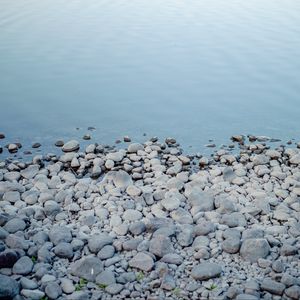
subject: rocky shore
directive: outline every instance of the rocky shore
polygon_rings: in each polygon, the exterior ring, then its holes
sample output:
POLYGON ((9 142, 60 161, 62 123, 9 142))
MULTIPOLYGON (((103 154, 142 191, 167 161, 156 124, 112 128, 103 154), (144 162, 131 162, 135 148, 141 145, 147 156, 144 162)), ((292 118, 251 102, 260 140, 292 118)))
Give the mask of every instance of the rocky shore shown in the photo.
MULTIPOLYGON (((75 140, 57 145, 62 150, 61 155, 53 154, 35 155, 30 163, 11 159, 0 159, 0 299, 31 300, 142 299, 154 300, 175 299, 231 299, 244 300, 267 299, 300 299, 300 149, 295 146, 279 146, 274 149, 255 137, 236 136, 231 139, 240 149, 234 154, 225 149, 216 150, 212 156, 184 155, 175 139, 169 138, 162 142, 154 138, 144 143, 129 143, 122 149, 92 143, 84 148, 75 140)), ((14 152, 19 149, 19 144, 9 144, 7 150, 14 152)))

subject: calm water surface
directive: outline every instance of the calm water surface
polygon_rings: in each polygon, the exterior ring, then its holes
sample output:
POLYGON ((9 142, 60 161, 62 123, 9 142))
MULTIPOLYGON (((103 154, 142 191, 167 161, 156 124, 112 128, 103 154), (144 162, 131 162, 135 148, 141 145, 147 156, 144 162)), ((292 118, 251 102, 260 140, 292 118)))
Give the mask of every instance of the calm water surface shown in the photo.
POLYGON ((139 141, 145 131, 146 135, 173 136, 185 145, 192 145, 194 149, 200 149, 211 137, 220 144, 233 134, 249 133, 287 139, 291 137, 300 138, 300 0, 227 0, 200 0, 196 1, 166 0, 72 0, 0 0, 0 130, 7 134, 6 142, 18 140, 25 142, 39 141, 46 144, 60 138, 82 137, 88 126, 94 126, 98 129, 91 135, 100 142, 110 142, 127 134, 139 141))

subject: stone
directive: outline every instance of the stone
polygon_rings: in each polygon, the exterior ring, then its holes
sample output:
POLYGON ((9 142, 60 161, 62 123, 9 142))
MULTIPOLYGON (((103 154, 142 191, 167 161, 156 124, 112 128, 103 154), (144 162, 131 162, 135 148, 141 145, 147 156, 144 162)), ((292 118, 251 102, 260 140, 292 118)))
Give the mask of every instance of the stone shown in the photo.
POLYGON ((174 251, 173 245, 171 241, 168 237, 161 235, 157 235, 159 236, 156 236, 150 240, 149 248, 149 252, 159 257, 162 257, 167 254, 175 252, 174 251))
POLYGON ((268 278, 266 278, 262 281, 261 286, 261 290, 266 291, 272 294, 278 295, 282 295, 285 288, 285 285, 281 283, 275 281, 268 278))
POLYGON ((268 255, 270 251, 270 247, 269 244, 266 239, 260 239, 248 239, 244 241, 243 242, 240 249, 240 254, 244 259, 249 261, 252 262, 256 262, 260 258, 264 258, 268 255))
POLYGON ((108 294, 112 295, 116 295, 120 293, 123 289, 124 288, 122 284, 115 283, 113 284, 112 284, 106 287, 105 290, 108 294))
POLYGON ((19 292, 19 285, 17 281, 5 275, 0 274, 0 299, 13 299, 19 292))
POLYGON ((215 231, 215 225, 211 222, 203 219, 198 222, 198 223, 194 228, 194 234, 197 236, 204 235, 208 235, 210 233, 215 231))
POLYGON ((132 197, 136 197, 140 195, 142 191, 141 190, 141 189, 134 185, 131 185, 127 187, 126 192, 128 195, 132 197))
POLYGON ((154 263, 153 259, 150 255, 141 252, 137 254, 129 261, 129 266, 148 272, 149 271, 153 269, 154 263))
POLYGON ((175 289, 176 285, 174 278, 171 274, 168 273, 164 275, 162 279, 161 288, 168 291, 171 291, 175 289))
POLYGON ((10 233, 16 233, 18 231, 22 231, 26 228, 26 224, 25 223, 22 219, 18 218, 14 218, 10 220, 3 226, 3 229, 10 233))
POLYGON ((44 203, 44 211, 46 216, 54 216, 58 214, 61 210, 61 208, 59 204, 55 201, 53 200, 49 200, 44 203))
POLYGON ((54 225, 51 229, 49 233, 49 238, 51 242, 55 245, 57 245, 61 242, 71 242, 72 238, 72 235, 70 229, 67 227, 66 226, 54 225))
POLYGON ((145 223, 141 221, 136 221, 138 222, 131 223, 129 226, 129 231, 134 235, 138 235, 143 233, 146 229, 145 223))
POLYGON ((21 294, 25 297, 31 300, 38 300, 42 299, 45 295, 45 293, 37 289, 33 290, 26 289, 22 289, 21 294))
POLYGON ((71 294, 72 293, 75 291, 75 286, 73 284, 72 280, 71 280, 67 278, 62 278, 60 279, 61 283, 61 287, 63 292, 67 294, 71 294))
POLYGON ((181 265, 183 262, 183 257, 175 253, 169 253, 171 254, 167 254, 162 257, 160 261, 170 264, 181 265))
POLYGON ((62 290, 60 286, 55 282, 51 282, 47 284, 45 289, 45 293, 49 299, 55 299, 59 298, 60 295, 61 297, 62 291, 62 290))
POLYGON ((5 193, 4 192, 3 199, 5 201, 7 201, 11 203, 14 203, 20 200, 20 193, 17 191, 9 191, 5 193))
POLYGON ((133 182, 130 175, 126 172, 122 170, 118 170, 120 171, 111 171, 106 174, 105 179, 106 180, 112 180, 114 184, 117 188, 121 188, 126 189, 128 186, 133 184, 133 182))
POLYGON ((123 219, 126 221, 136 221, 140 220, 143 216, 142 213, 136 210, 132 209, 127 209, 124 213, 123 215, 123 219))
POLYGON ((140 150, 144 150, 144 146, 141 144, 137 143, 133 143, 129 145, 128 146, 128 153, 136 153, 140 150))
POLYGON ((28 179, 28 180, 34 178, 37 174, 39 170, 39 165, 30 165, 25 169, 20 172, 20 173, 22 177, 28 179))
POLYGON ((285 294, 290 298, 294 300, 296 300, 300 299, 300 286, 298 285, 294 285, 290 287, 285 290, 285 294))
POLYGON ((100 259, 97 258, 93 256, 87 256, 71 264, 71 274, 78 277, 86 279, 87 281, 91 281, 94 282, 97 275, 103 271, 103 265, 100 259))
POLYGON ((18 253, 13 250, 8 249, 1 252, 0 253, 0 269, 3 268, 12 268, 15 263, 16 263, 19 258, 20 257, 18 253))
POLYGON ((37 289, 38 287, 38 283, 33 280, 31 280, 25 277, 22 277, 20 280, 21 287, 24 289, 37 289))
POLYGON ((228 253, 233 254, 239 252, 240 246, 240 239, 238 238, 229 238, 222 242, 222 247, 223 251, 227 252, 228 253))
POLYGON ((13 268, 13 272, 14 274, 25 275, 29 274, 32 271, 33 267, 33 263, 31 259, 27 256, 23 256, 14 264, 13 268))
POLYGON ((114 247, 110 245, 107 245, 105 246, 98 252, 97 257, 102 260, 105 260, 114 256, 115 252, 115 248, 114 247))
POLYGON ((116 281, 115 277, 114 272, 108 269, 106 269, 98 275, 97 274, 96 281, 97 284, 107 286, 116 283, 116 281))
POLYGON ((111 245, 113 242, 113 238, 107 234, 105 233, 98 233, 100 234, 95 234, 91 236, 88 240, 88 246, 91 252, 94 253, 98 253, 103 247, 107 245, 111 245))
POLYGON ((57 254, 55 255, 61 258, 66 258, 71 259, 73 256, 73 248, 71 244, 69 243, 64 242, 60 242, 54 249, 54 253, 57 254))
POLYGON ((194 188, 190 193, 188 197, 188 202, 193 206, 197 207, 197 212, 202 211, 210 211, 214 209, 214 197, 210 193, 201 191, 201 190, 194 188))
POLYGON ((204 263, 200 263, 200 264, 193 267, 191 274, 192 277, 197 280, 206 280, 220 276, 222 272, 222 270, 221 266, 215 263, 211 263, 205 262, 204 263))
POLYGON ((178 209, 174 210, 170 213, 171 216, 174 221, 179 223, 182 224, 193 224, 193 219, 190 213, 186 210, 180 207, 178 209))
POLYGON ((69 141, 62 146, 62 151, 65 152, 73 152, 79 150, 80 146, 79 142, 75 140, 70 140, 72 141, 69 141))
POLYGON ((176 209, 180 206, 182 199, 183 201, 182 196, 177 190, 172 190, 167 192, 166 191, 165 197, 161 202, 162 205, 166 210, 171 211, 176 209))

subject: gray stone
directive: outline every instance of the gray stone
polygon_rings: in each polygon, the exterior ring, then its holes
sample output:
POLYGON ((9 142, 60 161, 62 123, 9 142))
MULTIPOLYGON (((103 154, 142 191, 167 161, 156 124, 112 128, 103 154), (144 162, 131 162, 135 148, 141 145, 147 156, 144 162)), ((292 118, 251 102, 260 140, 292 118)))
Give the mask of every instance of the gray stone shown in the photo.
POLYGON ((44 203, 44 211, 46 216, 54 216, 58 214, 61 210, 61 208, 59 204, 55 201, 53 200, 49 200, 44 203))
POLYGON ((64 242, 60 242, 54 249, 54 252, 58 257, 71 259, 73 256, 73 248, 71 244, 69 243, 64 242))
POLYGON ((232 254, 237 253, 239 251, 240 247, 240 239, 238 238, 229 238, 222 242, 222 249, 226 252, 232 254))
POLYGON ((144 222, 140 221, 136 221, 138 222, 132 223, 129 225, 129 231, 134 235, 139 235, 145 231, 146 230, 146 226, 145 226, 144 222))
POLYGON ((50 298, 48 299, 56 299, 62 294, 62 290, 60 286, 55 282, 51 282, 47 284, 45 290, 46 295, 50 298))
POLYGON ((205 262, 204 263, 200 263, 200 264, 195 266, 192 270, 191 275, 194 279, 199 280, 206 280, 220 276, 220 275, 222 272, 222 267, 215 263, 209 263, 205 262))
POLYGON ((237 227, 241 226, 242 227, 246 226, 247 223, 245 218, 243 214, 239 212, 234 212, 230 214, 224 214, 221 219, 220 223, 227 225, 227 226, 232 228, 233 227, 237 227))
POLYGON ((30 273, 32 271, 33 267, 33 263, 31 259, 27 256, 23 256, 14 264, 13 269, 13 273, 22 275, 26 275, 30 273))
POLYGON ((180 207, 177 209, 172 211, 171 214, 172 219, 177 222, 181 224, 193 224, 193 219, 190 213, 184 209, 180 207))
POLYGON ((115 252, 115 248, 114 247, 110 245, 107 245, 105 246, 98 252, 97 257, 102 260, 105 260, 114 256, 115 252))
POLYGON ((133 209, 129 209, 125 211, 123 215, 123 219, 127 221, 136 221, 140 220, 143 216, 141 212, 133 209))
POLYGON ((126 172, 122 170, 117 170, 119 171, 111 171, 106 174, 105 179, 106 180, 112 180, 112 181, 117 188, 119 188, 126 189, 128 186, 133 184, 133 182, 131 176, 126 172))
POLYGON ((251 262, 256 262, 260 258, 264 258, 268 255, 270 251, 270 247, 266 239, 248 239, 244 241, 243 242, 240 251, 240 255, 246 260, 250 261, 251 262))
POLYGON ((207 192, 200 191, 198 188, 194 188, 190 193, 188 197, 188 201, 192 206, 197 207, 197 212, 202 211, 210 211, 214 209, 214 199, 213 195, 207 192))
POLYGON ((24 288, 21 292, 22 295, 31 300, 39 300, 45 296, 45 293, 37 289, 33 290, 25 289, 24 288))
POLYGON ((75 287, 72 281, 73 280, 71 280, 67 278, 62 278, 60 279, 61 283, 61 287, 64 293, 69 294, 73 293, 75 291, 75 287))
POLYGON ((0 299, 11 299, 16 296, 19 292, 19 285, 17 281, 5 275, 0 274, 0 299))
POLYGON ((258 229, 250 228, 252 229, 247 229, 243 231, 242 236, 242 238, 243 240, 257 238, 263 238, 264 236, 264 231, 262 229, 258 229))
POLYGON ((173 245, 171 241, 168 237, 160 235, 158 235, 150 240, 149 249, 150 252, 155 255, 159 257, 162 257, 167 254, 175 252, 174 251, 173 245))
POLYGON ((37 174, 39 170, 39 165, 31 165, 29 166, 25 169, 20 172, 21 176, 27 179, 31 179, 35 177, 37 174))
POLYGON ((247 294, 246 293, 242 294, 236 295, 238 296, 234 299, 237 300, 257 300, 261 299, 256 296, 251 294, 247 294))
POLYGON ((129 266, 142 270, 147 272, 151 270, 153 268, 154 264, 153 258, 149 255, 141 252, 137 254, 129 261, 129 266))
POLYGON ((101 261, 97 258, 92 256, 88 256, 81 259, 71 264, 71 274, 85 279, 89 281, 95 281, 96 276, 101 272, 103 271, 103 265, 101 261))
POLYGON ((4 230, 5 230, 10 233, 14 233, 18 231, 22 231, 26 228, 26 224, 25 223, 22 219, 18 218, 14 218, 10 220, 3 226, 4 230))
POLYGON ((194 233, 196 236, 205 235, 209 234, 210 233, 215 231, 215 226, 212 222, 201 219, 198 223, 194 228, 194 233))
POLYGON ((176 285, 175 281, 172 275, 168 273, 164 275, 162 279, 161 288, 168 291, 171 291, 175 289, 176 285))
POLYGON ((70 152, 77 151, 80 147, 80 146, 79 142, 75 140, 70 140, 72 141, 69 141, 63 145, 62 150, 62 151, 66 152, 70 152))
POLYGON ((74 292, 70 295, 68 295, 67 300, 85 300, 90 299, 90 293, 87 291, 76 291, 74 292))
POLYGON ((49 234, 50 241, 55 245, 57 245, 61 242, 71 242, 72 238, 72 236, 71 232, 69 228, 65 226, 54 225, 50 231, 49 234))
POLYGON ((285 290, 285 294, 290 298, 296 300, 300 299, 300 286, 298 285, 294 285, 290 287, 285 290))
POLYGON ((181 246, 185 247, 189 246, 193 243, 194 235, 194 229, 192 225, 188 224, 185 224, 180 227, 180 231, 177 233, 176 237, 177 241, 181 246))
POLYGON ((95 234, 90 237, 88 241, 88 246, 91 252, 94 253, 98 253, 104 246, 109 245, 113 243, 113 238, 107 234, 105 233, 98 233, 100 234, 95 234))
POLYGON ((261 284, 261 290, 266 291, 272 294, 278 295, 282 295, 285 288, 285 285, 281 283, 275 281, 268 278, 267 278, 263 280, 261 284))
POLYGON ((144 146, 141 144, 137 143, 133 143, 129 145, 128 146, 128 152, 131 153, 135 153, 140 150, 144 150, 144 146))
POLYGON ((107 286, 112 284, 116 283, 115 275, 113 274, 115 273, 108 269, 106 269, 98 275, 97 275, 96 279, 96 283, 98 284, 107 286))
POLYGON ((105 291, 111 295, 115 295, 119 294, 123 289, 125 287, 121 284, 115 283, 110 285, 105 288, 105 291))
POLYGON ((5 201, 7 201, 11 203, 14 203, 20 200, 20 193, 17 191, 9 191, 5 193, 4 192, 3 199, 5 201))
POLYGON ((181 265, 183 262, 183 257, 175 253, 169 253, 171 254, 167 254, 162 257, 160 261, 170 264, 181 265))
POLYGON ((21 287, 24 289, 37 289, 38 287, 38 283, 33 280, 31 280, 25 277, 22 277, 20 280, 21 287))

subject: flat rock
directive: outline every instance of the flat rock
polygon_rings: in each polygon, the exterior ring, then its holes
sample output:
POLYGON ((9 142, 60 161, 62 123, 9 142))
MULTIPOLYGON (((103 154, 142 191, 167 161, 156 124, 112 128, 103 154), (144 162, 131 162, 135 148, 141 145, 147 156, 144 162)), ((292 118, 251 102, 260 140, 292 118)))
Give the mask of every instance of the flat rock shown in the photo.
POLYGON ((31 259, 27 256, 23 256, 14 264, 13 269, 13 273, 15 274, 26 275, 30 273, 32 271, 33 267, 33 263, 31 259))
POLYGON ((276 281, 272 280, 268 278, 267 278, 263 280, 261 284, 261 290, 269 292, 272 294, 278 295, 282 295, 285 288, 285 285, 276 281))
POLYGON ((62 151, 66 152, 70 152, 77 151, 80 147, 80 146, 79 142, 75 140, 70 140, 72 141, 69 141, 62 146, 62 151))
POLYGON ((221 266, 215 263, 206 263, 206 262, 195 266, 192 270, 191 275, 194 279, 199 280, 206 280, 220 276, 221 272, 222 274, 222 270, 221 266))
POLYGON ((162 257, 167 254, 175 252, 174 251, 173 245, 171 241, 168 237, 160 235, 159 235, 157 236, 156 236, 150 240, 149 249, 150 252, 155 255, 159 257, 162 257))

